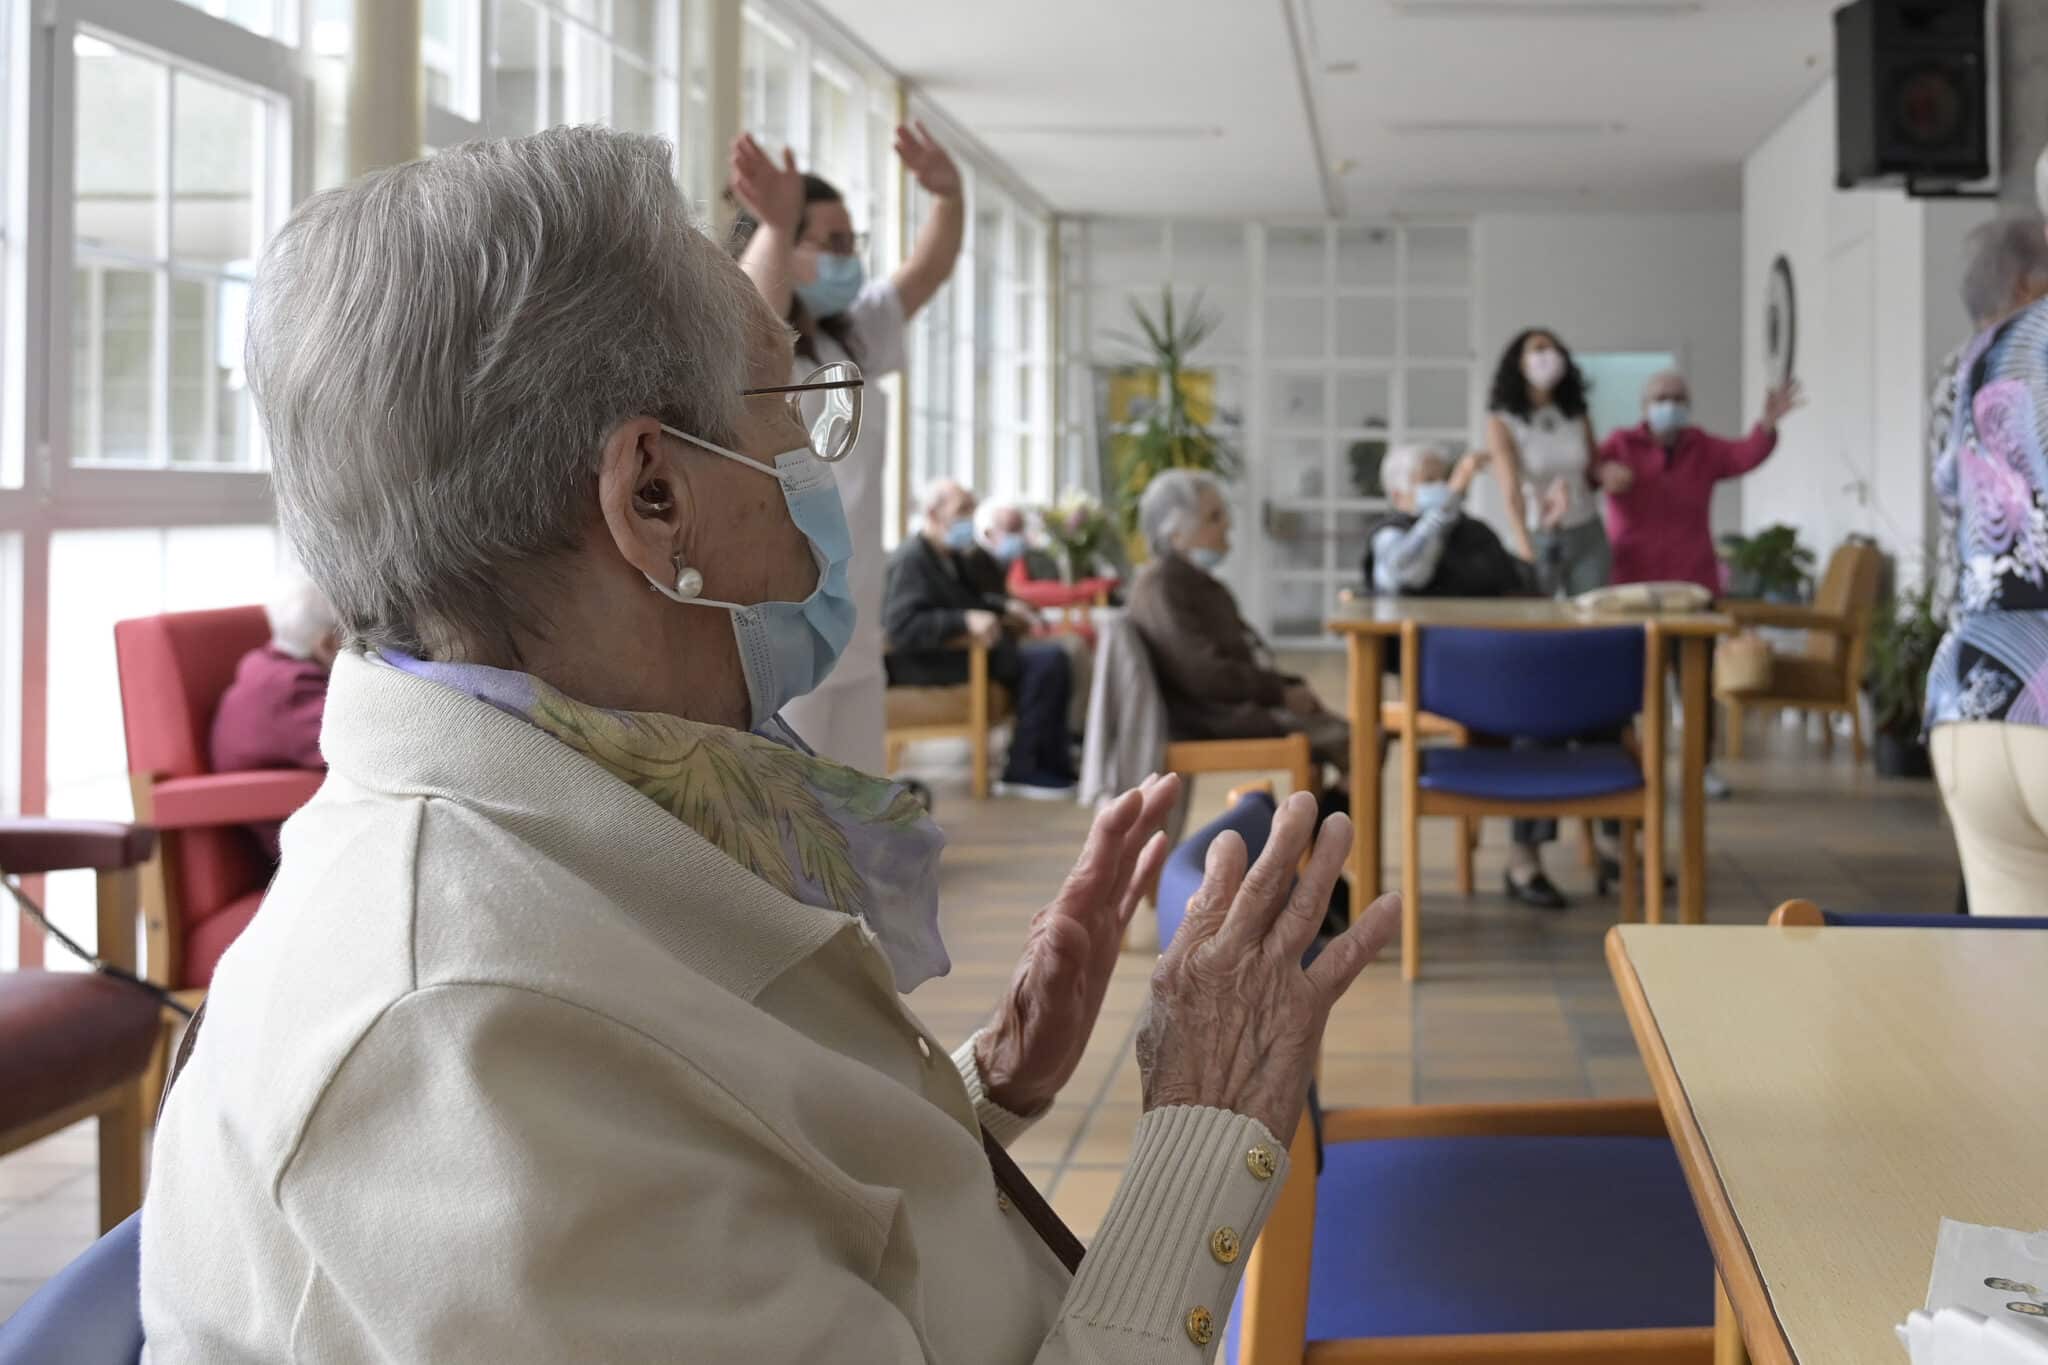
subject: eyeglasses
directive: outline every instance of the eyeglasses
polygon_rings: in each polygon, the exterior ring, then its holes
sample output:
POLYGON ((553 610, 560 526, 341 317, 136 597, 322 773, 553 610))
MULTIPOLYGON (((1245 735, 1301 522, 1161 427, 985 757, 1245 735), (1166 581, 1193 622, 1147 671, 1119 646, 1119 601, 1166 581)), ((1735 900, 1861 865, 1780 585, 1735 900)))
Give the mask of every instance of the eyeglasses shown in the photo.
POLYGON ((743 396, 782 395, 792 416, 809 433, 812 451, 822 461, 833 464, 847 457, 857 440, 860 429, 864 380, 857 365, 850 362, 832 362, 813 371, 803 383, 743 390, 743 396))
POLYGON ((832 234, 820 242, 803 243, 828 254, 845 256, 849 255, 866 256, 870 239, 869 234, 865 232, 852 233, 842 232, 832 234))

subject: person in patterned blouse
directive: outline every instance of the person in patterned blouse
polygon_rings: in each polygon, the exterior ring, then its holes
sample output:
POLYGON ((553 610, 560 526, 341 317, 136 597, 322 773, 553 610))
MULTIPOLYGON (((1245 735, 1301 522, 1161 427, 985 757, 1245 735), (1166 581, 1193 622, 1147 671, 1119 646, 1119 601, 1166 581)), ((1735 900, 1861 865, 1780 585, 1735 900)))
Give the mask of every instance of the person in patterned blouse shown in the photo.
MULTIPOLYGON (((1930 671, 1925 711, 1934 763, 1958 842, 1971 911, 1977 914, 2039 914, 2048 902, 2048 301, 2043 299, 1981 334, 1967 347, 1955 372, 1956 401, 1948 442, 1935 470, 1935 492, 1946 515, 1953 517, 1957 578, 1949 623, 1930 671)), ((2048 155, 2043 155, 2040 180, 2048 191, 2048 155)))

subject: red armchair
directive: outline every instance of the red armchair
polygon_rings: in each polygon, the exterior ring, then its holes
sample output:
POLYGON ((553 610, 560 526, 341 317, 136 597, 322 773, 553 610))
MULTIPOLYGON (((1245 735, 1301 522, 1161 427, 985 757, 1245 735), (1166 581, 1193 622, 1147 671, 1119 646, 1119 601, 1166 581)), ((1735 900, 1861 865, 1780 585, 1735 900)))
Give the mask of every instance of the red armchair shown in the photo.
MULTIPOLYGON (((116 623, 115 642, 135 818, 160 832, 157 854, 142 868, 146 977, 197 1006, 221 956, 255 914, 272 871, 268 861, 245 825, 283 820, 312 797, 325 774, 298 770, 214 773, 208 768, 208 736, 214 711, 245 653, 268 642, 270 632, 264 610, 252 606, 155 616, 116 623)), ((161 1082, 162 1046, 151 1078, 161 1082)))

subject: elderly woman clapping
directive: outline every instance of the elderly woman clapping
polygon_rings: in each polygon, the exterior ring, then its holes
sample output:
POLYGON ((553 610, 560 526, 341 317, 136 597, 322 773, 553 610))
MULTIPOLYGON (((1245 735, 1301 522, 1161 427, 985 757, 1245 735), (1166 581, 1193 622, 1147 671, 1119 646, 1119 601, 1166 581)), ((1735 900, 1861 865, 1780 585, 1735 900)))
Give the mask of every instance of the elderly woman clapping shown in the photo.
POLYGON ((273 448, 282 521, 351 639, 335 667, 323 738, 330 779, 285 831, 283 866, 261 913, 218 968, 200 1035, 162 1113, 144 1222, 142 1302, 153 1361, 1176 1361, 1199 1357, 1219 1330, 1241 1261, 1211 1254, 1214 1229, 1251 1239, 1271 1206, 1329 1006, 1386 938, 1389 906, 1301 967, 1349 842, 1341 824, 1311 844, 1307 799, 1285 806, 1259 863, 1221 840, 1183 932, 1161 959, 1140 1044, 1146 1111, 1122 1188, 1084 1261, 1001 1151, 1071 1076, 1099 1011, 1124 921, 1159 862, 1170 778, 1129 793, 1101 813, 987 1027, 949 1055, 897 995, 948 966, 935 912, 939 832, 898 786, 810 756, 775 716, 828 671, 849 630, 846 529, 830 467, 858 421, 851 388, 787 390, 792 341, 739 272, 688 220, 661 143, 587 128, 460 148, 311 200, 279 234, 254 285, 248 366, 273 448))

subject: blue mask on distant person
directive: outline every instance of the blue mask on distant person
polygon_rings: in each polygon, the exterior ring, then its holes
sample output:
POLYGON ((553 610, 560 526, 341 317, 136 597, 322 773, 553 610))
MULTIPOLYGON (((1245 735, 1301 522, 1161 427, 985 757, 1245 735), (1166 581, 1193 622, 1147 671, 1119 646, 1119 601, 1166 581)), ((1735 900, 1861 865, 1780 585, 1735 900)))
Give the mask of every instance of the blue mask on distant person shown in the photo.
POLYGON ((946 546, 957 552, 964 552, 974 547, 976 540, 974 524, 970 518, 960 518, 949 524, 944 535, 946 546))
POLYGON ((1423 515, 1438 511, 1452 503, 1455 496, 1447 482, 1431 482, 1417 485, 1414 490, 1414 497, 1417 513, 1423 515))
POLYGON ((857 255, 820 254, 817 260, 817 276, 812 282, 795 285, 794 292, 814 319, 822 320, 834 317, 846 311, 860 294, 865 282, 864 264, 857 255))
POLYGON ((1205 546, 1191 548, 1186 553, 1186 557, 1197 567, 1212 575, 1220 566, 1227 555, 1225 551, 1205 546))
POLYGON ((1025 536, 1017 531, 1003 534, 998 540, 995 550, 996 557, 1006 565, 1024 556, 1028 548, 1025 536))
POLYGON ((765 725, 791 700, 810 693, 830 674, 853 631, 858 612, 850 590, 849 572, 852 550, 850 531, 833 472, 808 445, 781 454, 771 465, 663 425, 666 433, 778 479, 794 526, 808 540, 819 573, 814 590, 800 602, 777 601, 741 604, 699 597, 702 578, 694 569, 681 572, 673 585, 648 577, 655 590, 671 600, 730 611, 751 707, 750 729, 765 725))
POLYGON ((1669 435, 1684 428, 1689 422, 1689 404, 1680 400, 1659 400, 1651 403, 1648 408, 1648 422, 1652 431, 1660 436, 1669 435))

